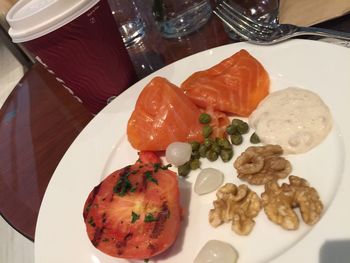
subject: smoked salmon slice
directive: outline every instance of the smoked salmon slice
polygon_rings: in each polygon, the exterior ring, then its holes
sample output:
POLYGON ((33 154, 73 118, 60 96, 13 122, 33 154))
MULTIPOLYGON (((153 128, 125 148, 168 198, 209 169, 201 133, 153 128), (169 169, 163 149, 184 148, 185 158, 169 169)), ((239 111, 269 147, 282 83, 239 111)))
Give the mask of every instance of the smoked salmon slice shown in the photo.
POLYGON ((268 95, 270 80, 267 72, 259 61, 249 54, 246 50, 243 49, 214 66, 206 70, 197 72, 193 74, 181 84, 181 87, 190 98, 196 105, 205 109, 210 108, 216 110, 234 114, 245 117, 249 116, 263 98, 268 95))
POLYGON ((187 142, 194 141, 203 141, 202 130, 202 126, 199 122, 200 109, 184 94, 183 90, 171 83, 167 79, 160 77, 155 77, 143 89, 137 100, 135 108, 128 122, 127 129, 128 140, 135 149, 143 151, 160 151, 165 150, 170 143, 177 141, 187 142))

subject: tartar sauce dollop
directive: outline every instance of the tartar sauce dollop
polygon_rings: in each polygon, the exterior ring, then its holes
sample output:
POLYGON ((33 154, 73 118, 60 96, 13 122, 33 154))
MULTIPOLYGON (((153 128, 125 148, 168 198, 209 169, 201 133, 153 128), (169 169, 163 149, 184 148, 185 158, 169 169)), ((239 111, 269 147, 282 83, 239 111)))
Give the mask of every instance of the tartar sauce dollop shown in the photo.
POLYGON ((249 123, 256 132, 263 144, 277 144, 281 146, 285 153, 303 153, 308 151, 318 145, 326 138, 332 127, 332 117, 328 107, 317 94, 309 90, 293 87, 271 93, 260 103, 255 111, 249 116, 249 123))

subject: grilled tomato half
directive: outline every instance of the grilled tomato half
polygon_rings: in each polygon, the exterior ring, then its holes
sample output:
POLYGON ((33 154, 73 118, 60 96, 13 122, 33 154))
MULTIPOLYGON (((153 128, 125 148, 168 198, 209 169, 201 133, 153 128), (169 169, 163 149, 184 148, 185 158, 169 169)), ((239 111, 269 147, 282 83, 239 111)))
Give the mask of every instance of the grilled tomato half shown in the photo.
POLYGON ((147 259, 163 252, 173 244, 179 232, 182 212, 179 199, 179 190, 176 172, 169 171, 167 166, 163 166, 158 156, 151 152, 141 152, 136 163, 125 167, 112 173, 91 191, 85 203, 83 215, 88 237, 96 248, 111 256, 132 259, 147 259))

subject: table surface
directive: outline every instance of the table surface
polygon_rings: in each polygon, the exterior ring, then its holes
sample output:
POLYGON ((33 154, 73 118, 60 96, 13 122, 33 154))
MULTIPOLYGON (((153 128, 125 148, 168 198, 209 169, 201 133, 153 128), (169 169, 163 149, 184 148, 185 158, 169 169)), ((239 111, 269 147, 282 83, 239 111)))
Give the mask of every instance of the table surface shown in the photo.
MULTIPOLYGON (((34 241, 35 235, 35 228, 41 202, 50 179, 64 154, 73 141, 93 117, 71 94, 58 83, 55 78, 44 69, 40 64, 36 63, 25 75, 15 88, 3 106, 0 111, 0 214, 17 230, 29 239, 34 241)), ((139 77, 141 78, 162 67, 182 58, 201 51, 233 42, 226 33, 220 21, 214 15, 206 25, 193 34, 177 39, 163 39, 154 28, 154 25, 149 16, 145 18, 147 26, 147 34, 138 44, 129 48, 129 52, 139 77)), ((319 25, 321 27, 350 32, 350 14, 319 25)), ((152 10, 143 10, 149 14, 152 10)))

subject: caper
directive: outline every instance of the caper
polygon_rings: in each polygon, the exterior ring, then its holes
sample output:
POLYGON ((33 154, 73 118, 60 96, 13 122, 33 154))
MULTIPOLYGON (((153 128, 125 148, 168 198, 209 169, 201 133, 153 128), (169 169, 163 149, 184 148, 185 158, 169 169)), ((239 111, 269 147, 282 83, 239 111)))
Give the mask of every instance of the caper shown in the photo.
POLYGON ((236 126, 237 126, 244 122, 245 121, 243 121, 240 119, 235 118, 235 119, 232 120, 231 125, 236 126))
POLYGON ((200 154, 199 150, 195 151, 192 151, 191 156, 192 159, 199 159, 201 157, 200 154))
POLYGON ((200 143, 196 141, 193 141, 189 144, 191 144, 192 150, 193 151, 198 151, 199 149, 200 143))
POLYGON ((260 143, 260 139, 256 133, 255 132, 251 135, 250 140, 250 141, 253 145, 254 144, 260 143))
POLYGON ((231 125, 234 126, 237 132, 234 133, 246 134, 249 130, 249 125, 245 122, 239 119, 233 119, 231 125))
POLYGON ((226 133, 230 135, 232 135, 236 133, 237 133, 237 126, 235 126, 231 124, 232 125, 228 125, 226 128, 226 133))
POLYGON ((223 162, 227 162, 231 160, 233 156, 233 149, 229 150, 227 149, 223 149, 222 151, 221 149, 220 156, 223 162))
POLYGON ((214 141, 212 138, 205 138, 204 141, 204 145, 209 148, 210 147, 213 145, 214 141))
POLYGON ((212 162, 217 160, 218 158, 218 153, 212 150, 208 150, 206 154, 206 158, 210 161, 212 161, 212 162))
POLYGON ((200 163, 199 159, 193 159, 191 160, 190 161, 190 168, 191 170, 195 170, 199 168, 201 163, 200 163))
POLYGON ((190 162, 186 162, 186 163, 180 166, 178 166, 178 175, 184 177, 186 177, 190 172, 191 171, 190 162))
POLYGON ((212 133, 213 131, 212 127, 208 125, 204 125, 206 126, 203 126, 202 131, 202 133, 205 138, 209 137, 212 133))
POLYGON ((202 156, 202 158, 206 157, 206 152, 208 151, 208 147, 204 144, 201 144, 198 151, 201 158, 202 156))
POLYGON ((199 122, 203 124, 207 124, 211 122, 211 117, 210 115, 206 113, 201 113, 203 114, 200 114, 199 118, 199 122))
POLYGON ((231 135, 231 143, 234 145, 239 145, 243 142, 243 138, 241 134, 233 134, 235 135, 231 135))
POLYGON ((244 121, 241 125, 237 126, 237 130, 240 134, 244 134, 248 133, 249 129, 249 125, 245 122, 244 121))
POLYGON ((212 144, 211 149, 212 150, 217 153, 219 154, 221 150, 221 148, 216 142, 212 144))
POLYGON ((217 140, 217 144, 223 149, 232 149, 232 146, 228 139, 224 138, 218 138, 217 140))

